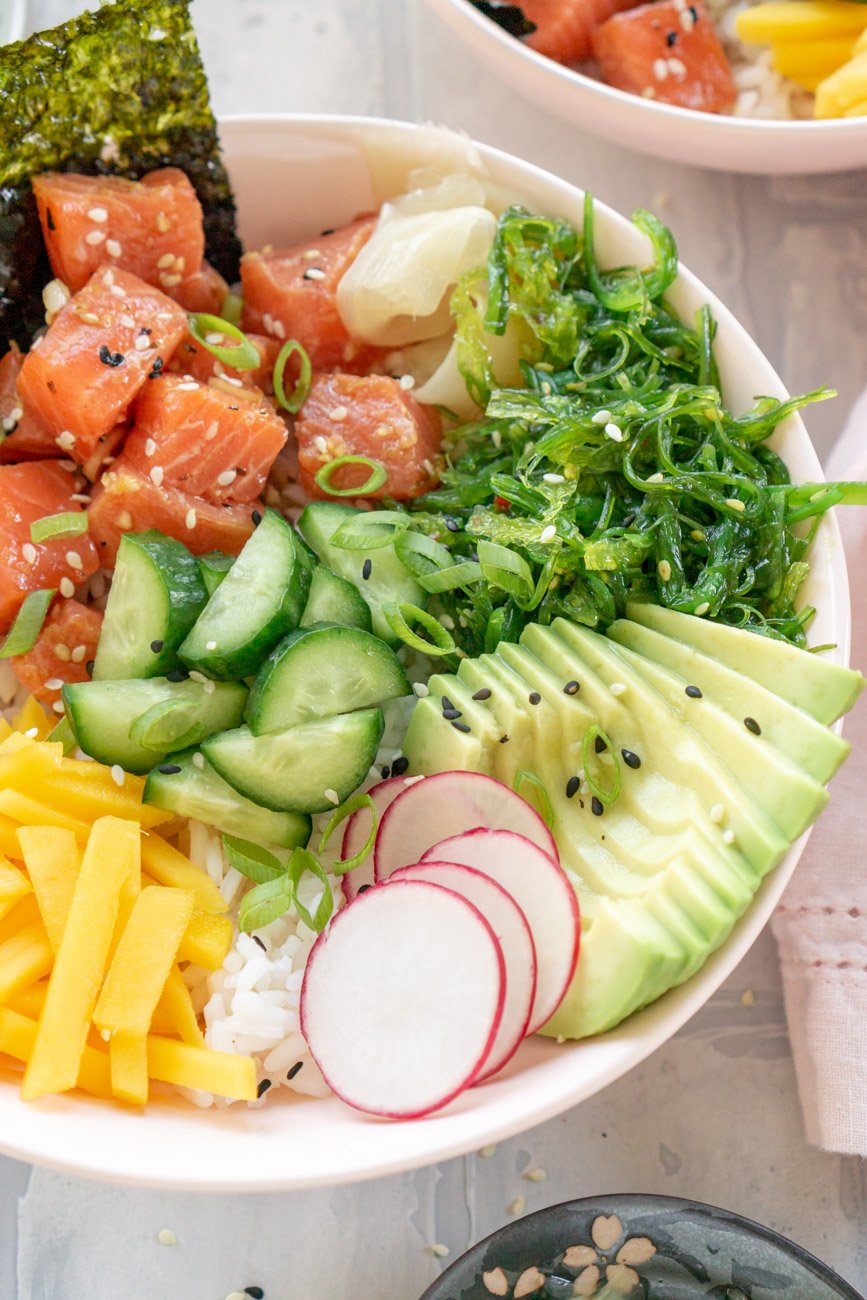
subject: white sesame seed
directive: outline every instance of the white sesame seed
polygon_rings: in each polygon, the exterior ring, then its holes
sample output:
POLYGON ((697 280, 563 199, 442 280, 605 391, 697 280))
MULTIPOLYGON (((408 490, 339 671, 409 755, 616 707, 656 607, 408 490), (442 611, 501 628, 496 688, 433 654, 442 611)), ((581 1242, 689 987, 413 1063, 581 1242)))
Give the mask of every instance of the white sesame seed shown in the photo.
POLYGON ((710 606, 710 602, 702 602, 694 611, 695 615, 701 617, 708 613, 710 606))
POLYGON ((661 472, 657 472, 647 478, 646 482, 650 484, 658 484, 664 482, 664 476, 661 472))
POLYGON ((195 380, 190 380, 177 385, 178 391, 195 391, 199 389, 199 385, 195 380))
POLYGON ((278 319, 274 319, 272 323, 274 335, 279 339, 284 340, 286 337, 286 328, 283 322, 278 319))
POLYGON ((205 334, 204 339, 206 343, 217 346, 225 344, 225 336, 221 333, 216 331, 212 331, 205 334))
POLYGON ((114 285, 114 271, 110 268, 104 272, 102 279, 105 285, 110 287, 110 286, 114 285))
POLYGON ((173 1246, 177 1243, 177 1239, 174 1233, 169 1228, 162 1228, 157 1235, 157 1239, 159 1243, 168 1246, 173 1246))
POLYGON ((311 248, 304 251, 302 255, 304 260, 310 261, 314 261, 321 256, 320 250, 315 248, 311 248))
POLYGON ((155 220, 155 226, 160 233, 167 233, 171 227, 171 222, 163 212, 159 212, 155 220))
POLYGON ((69 662, 71 659, 71 653, 70 649, 66 644, 58 643, 53 648, 53 653, 56 658, 63 662, 69 662))
MULTIPOLYGON (((117 526, 122 531, 127 531, 132 529, 134 521, 131 514, 127 511, 122 511, 117 517, 117 526)), ((105 482, 105 478, 103 478, 103 485, 105 482)))
POLYGON ((62 431, 55 439, 56 444, 63 450, 70 450, 74 447, 76 440, 76 436, 69 431, 62 431))
POLYGON ((47 690, 60 690, 64 684, 64 679, 55 677, 46 679, 44 684, 47 690))
POLYGON ((487 1145, 480 1149, 478 1153, 481 1158, 491 1158, 495 1153, 497 1148, 497 1144, 493 1143, 487 1145))
POLYGON ((81 555, 77 551, 71 550, 66 552, 65 558, 70 567, 79 571, 83 570, 83 563, 81 555))
POLYGON ((122 246, 117 240, 109 239, 106 242, 106 250, 111 257, 118 258, 122 255, 122 246))
POLYGON ((688 32, 692 30, 695 24, 695 18, 691 10, 687 9, 680 13, 679 20, 681 28, 688 32))
POLYGON ((212 680, 206 679, 203 684, 203 689, 205 694, 209 695, 215 693, 215 682, 212 680))
POLYGON ((735 840, 735 834, 733 830, 727 828, 722 837, 724 842, 729 845, 733 844, 735 840))
POLYGON ((203 437, 205 441, 213 440, 217 435, 219 431, 219 425, 217 421, 213 421, 205 431, 203 437))
POLYGON ((60 716, 63 716, 65 709, 63 704, 61 700, 57 700, 52 704, 52 708, 54 712, 60 716))
POLYGON ((156 453, 157 445, 154 439, 150 437, 146 439, 144 446, 144 455, 150 458, 156 453))
POLYGON ((670 562, 664 559, 658 562, 657 568, 658 574, 661 580, 666 583, 670 581, 672 575, 672 571, 670 562))
POLYGON ((624 441, 624 436, 623 432, 619 426, 612 422, 610 422, 605 425, 604 433, 608 438, 618 443, 624 441))
POLYGON ((437 1258, 443 1258, 449 1255, 450 1253, 449 1247, 442 1243, 433 1243, 425 1247, 428 1253, 437 1258))
POLYGON ((192 760, 193 766, 197 768, 197 770, 203 770, 205 765, 205 761, 204 757, 201 753, 197 752, 192 755, 192 760))
POLYGON ((87 215, 90 220, 99 223, 106 222, 108 215, 107 210, 103 207, 94 207, 88 210, 87 215))
POLYGON ((186 267, 186 261, 184 256, 177 256, 175 260, 175 268, 177 272, 183 272, 186 267))
POLYGON ((626 692, 627 688, 626 684, 618 682, 615 682, 610 685, 610 693, 615 696, 620 696, 626 692))
POLYGON ((732 498, 728 498, 725 503, 728 507, 737 512, 741 513, 746 510, 746 506, 744 502, 738 499, 732 498))
POLYGON ((546 1172, 543 1168, 535 1167, 527 1170, 523 1173, 522 1177, 528 1181, 533 1182, 540 1182, 545 1180, 546 1176, 546 1172))
POLYGON ((233 470, 226 470, 219 474, 216 481, 219 486, 227 487, 233 483, 237 476, 237 471, 232 469, 233 470))
POLYGON ((35 564, 37 559, 37 554, 36 546, 29 542, 22 545, 22 555, 25 561, 29 564, 35 564))
POLYGON ((191 507, 188 511, 185 517, 185 527, 189 530, 194 530, 197 525, 197 515, 195 509, 191 507))
POLYGON ((110 769, 112 778, 117 786, 122 787, 125 781, 125 773, 123 769, 119 764, 115 764, 110 769))
POLYGON ((72 649, 70 657, 72 662, 79 663, 84 661, 87 652, 87 648, 85 644, 80 644, 72 649))
POLYGON ((676 57, 670 57, 668 60, 668 67, 670 72, 679 80, 684 80, 687 74, 687 69, 683 61, 676 57))
POLYGON ((491 441, 495 449, 500 449, 502 441, 502 437, 501 433, 498 429, 494 429, 491 434, 491 441))
POLYGON ((641 96, 647 98, 652 99, 656 97, 656 89, 652 86, 648 85, 643 88, 641 92, 641 96))
MULTIPOLYGON (((124 313, 118 319, 120 325, 130 329, 135 328, 136 323, 134 318, 130 314, 124 313)), ((140 337, 146 337, 145 335, 140 337)))
POLYGON ((190 670, 189 675, 189 679, 203 685, 208 680, 204 674, 197 670, 190 670))
POLYGON ((206 644, 206 651, 216 651, 218 643, 214 640, 209 640, 206 644))
POLYGON ((657 58, 653 64, 653 69, 656 79, 660 81, 665 80, 668 74, 668 65, 665 59, 661 58, 657 58))
POLYGON ((268 312, 264 312, 262 320, 267 332, 272 333, 274 324, 273 318, 268 312))
POLYGON ((513 1216, 517 1216, 523 1213, 525 1206, 525 1200, 524 1196, 517 1196, 507 1207, 507 1213, 513 1216))
POLYGON ((316 267, 309 267, 304 273, 304 278, 308 280, 321 281, 326 278, 324 271, 316 267))
POLYGON ((113 283, 110 287, 110 293, 114 296, 121 299, 125 299, 126 293, 122 286, 113 283))
POLYGON ((426 698, 429 694, 429 689, 426 683, 420 682, 415 682, 413 685, 413 691, 418 698, 426 698))
POLYGON ((105 233, 99 230, 92 230, 87 233, 85 237, 85 243, 92 246, 96 246, 101 244, 106 241, 106 237, 105 233))
POLYGON ((410 374, 403 374, 398 381, 400 387, 404 390, 408 391, 414 388, 416 382, 414 376, 410 374))
POLYGON ((162 466, 157 465, 152 467, 149 472, 149 476, 154 485, 158 487, 162 485, 164 478, 165 472, 162 466))
POLYGON ((551 485, 564 483, 566 481, 563 475, 556 473, 549 473, 542 474, 543 483, 544 482, 551 485))
POLYGON ((31 727, 24 732, 25 737, 29 739, 35 739, 38 735, 38 727, 31 727))
POLYGON ((347 419, 349 413, 347 408, 344 406, 339 406, 332 409, 329 413, 329 418, 334 422, 341 422, 347 419))
POLYGON ((159 270, 166 270, 174 266, 175 260, 175 254, 168 252, 160 256, 156 265, 159 270))
POLYGON ((230 376, 224 373, 221 377, 223 383, 231 385, 239 388, 243 387, 243 381, 238 378, 230 376))
POLYGON ((2 429, 6 432, 11 432, 15 427, 17 422, 11 416, 3 418, 2 423, 2 429))
POLYGON ((603 409, 596 412, 591 418, 591 423, 598 425, 606 425, 611 419, 611 412, 606 409, 603 409))
POLYGON ((162 286, 166 288, 172 288, 179 284, 182 278, 182 276, 175 274, 164 273, 160 273, 159 279, 162 286))
POLYGON ((553 541, 557 534, 556 526, 553 524, 549 524, 541 531, 539 542, 546 543, 553 541))
POLYGON ((443 613, 438 616, 439 623, 448 631, 454 630, 455 625, 454 620, 448 613, 443 613))
POLYGON ((338 794, 331 788, 326 788, 323 792, 324 797, 332 803, 336 805, 339 804, 340 800, 338 794))
POLYGON ((225 1300, 249 1300, 249 1293, 234 1291, 225 1296, 225 1300))
POLYGON ((79 312, 81 320, 90 324, 100 324, 99 316, 94 313, 85 311, 86 312, 79 312))
POLYGON ((725 814, 725 810, 723 805, 718 803, 712 806, 710 810, 710 817, 713 822, 718 824, 722 822, 725 814))

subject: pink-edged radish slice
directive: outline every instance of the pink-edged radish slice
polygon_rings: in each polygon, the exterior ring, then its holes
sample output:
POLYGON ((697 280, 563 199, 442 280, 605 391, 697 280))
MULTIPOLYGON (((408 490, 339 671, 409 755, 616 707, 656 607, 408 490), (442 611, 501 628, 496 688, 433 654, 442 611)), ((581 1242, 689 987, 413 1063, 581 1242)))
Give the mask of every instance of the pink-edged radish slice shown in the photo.
MULTIPOLYGON (((345 826, 340 856, 345 860, 352 857, 363 849, 371 830, 371 816, 368 808, 362 808, 350 817, 345 826)), ((367 792, 373 801, 377 814, 377 824, 379 824, 386 809, 405 788, 424 779, 419 777, 399 776, 381 781, 367 792)), ((373 849, 367 860, 341 877, 341 885, 345 899, 348 903, 362 890, 373 885, 375 879, 373 849)))
POLYGON ((301 1031, 326 1082, 341 1099, 359 1110, 389 1118, 418 1118, 444 1106, 474 1081, 486 1062, 499 1029, 505 997, 506 975, 502 951, 491 926, 476 907, 454 891, 423 881, 401 880, 368 890, 339 912, 312 948, 305 971, 300 1000, 301 1031))
POLYGON ((391 876, 389 883, 407 879, 426 881, 453 890, 474 905, 488 921, 502 949, 506 972, 506 990, 502 1017, 497 1035, 476 1083, 498 1072, 512 1056, 527 1033, 536 988, 536 953, 530 929, 525 916, 510 894, 491 877, 474 868, 443 862, 425 862, 400 869, 391 876))
POLYGON ((537 957, 537 975, 536 990, 528 1032, 533 1033, 551 1018, 565 995, 577 964, 580 939, 580 914, 574 890, 561 866, 535 843, 510 831, 477 829, 436 844, 424 856, 422 861, 445 861, 473 867, 492 878, 510 893, 527 919, 534 941, 537 957))
MULTIPOLYGON (((478 827, 512 831, 532 841, 556 860, 558 856, 554 839, 544 822, 530 805, 507 786, 483 774, 459 771, 449 771, 429 776, 400 793, 385 811, 377 835, 374 854, 376 879, 385 880, 399 867, 416 864, 435 843, 478 827)), ((449 855, 437 855, 447 861, 449 855)))

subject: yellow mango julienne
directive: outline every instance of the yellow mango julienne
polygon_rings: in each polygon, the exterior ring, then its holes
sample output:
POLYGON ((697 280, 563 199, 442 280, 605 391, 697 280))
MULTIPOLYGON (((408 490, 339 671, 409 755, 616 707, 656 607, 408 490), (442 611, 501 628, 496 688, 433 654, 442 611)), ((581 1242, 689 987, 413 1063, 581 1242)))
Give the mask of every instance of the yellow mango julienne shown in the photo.
MULTIPOLYGON (((108 815, 139 821, 143 827, 148 828, 165 823, 172 815, 141 802, 142 783, 139 778, 126 776, 124 786, 118 786, 112 777, 110 770, 98 764, 66 759, 40 782, 37 790, 31 791, 60 811, 90 821, 108 815), (126 785, 138 780, 140 786, 126 785)), ((31 793, 19 783, 11 782, 26 793, 31 793)))
POLYGON ((854 38, 867 28, 867 6, 847 0, 768 0, 768 2, 748 7, 738 14, 735 26, 737 36, 742 42, 761 44, 797 41, 810 41, 850 35, 854 38))
POLYGON ((867 116, 867 98, 853 104, 846 108, 843 114, 844 118, 867 116))
POLYGON ((21 899, 32 892, 32 886, 26 875, 22 871, 6 858, 0 855, 0 919, 6 916, 16 905, 21 899))
POLYGON ((14 718, 12 725, 15 730, 24 733, 33 732, 37 740, 44 740, 50 733, 53 728, 54 724, 34 696, 29 695, 24 704, 14 718))
POLYGON ((121 1032, 112 1036, 109 1045, 110 1072, 112 1093, 118 1099, 133 1105, 145 1106, 148 1096, 148 1080, 146 1036, 129 1034, 121 1032))
POLYGON ((13 751, 0 755, 0 787, 12 786, 21 790, 38 792, 43 782, 58 769, 62 755, 62 746, 32 741, 25 739, 26 743, 13 751))
POLYGON ((22 1097, 26 1100, 75 1087, 93 1011, 103 978, 117 918, 121 892, 132 873, 132 864, 138 861, 141 832, 138 823, 107 817, 96 822, 88 839, 61 943, 55 959, 33 1049, 22 1085, 22 1097))
POLYGON ((195 865, 180 851, 155 834, 149 833, 142 837, 142 866, 157 883, 167 886, 191 890, 195 898, 195 908, 200 911, 216 914, 225 913, 227 905, 216 885, 204 871, 195 865))
POLYGON ((153 1031, 157 1033, 167 1032, 158 1026, 165 1021, 170 1027, 169 1032, 175 1032, 181 1040, 192 1045, 205 1046, 205 1038, 200 1027, 189 989, 178 966, 174 964, 165 983, 152 1023, 153 1031))
POLYGON ((52 969, 53 951, 41 921, 35 921, 0 944, 0 1005, 44 977, 52 969))
MULTIPOLYGON (((37 1034, 37 1022, 32 1018, 5 1007, 0 1007, 0 1052, 24 1063, 30 1062, 37 1034)), ((106 1054, 91 1046, 84 1046, 75 1086, 99 1098, 108 1099, 112 1096, 111 1088, 109 1058, 106 1054)))
POLYGON ((230 1054, 192 1046, 186 1043, 151 1035, 147 1040, 148 1073, 150 1078, 178 1086, 195 1089, 236 1100, 255 1100, 257 1087, 255 1063, 251 1057, 230 1054))
POLYGON ((848 62, 821 82, 817 88, 813 115, 817 118, 832 118, 844 116, 853 108, 867 98, 867 49, 856 55, 848 62))
POLYGON ((21 826, 18 831, 18 839, 44 925, 54 952, 58 951, 79 873, 81 856, 75 836, 70 831, 55 827, 21 826))
POLYGON ((221 967, 231 946, 233 934, 232 924, 228 917, 215 915, 195 910, 180 943, 177 955, 179 960, 191 962, 208 970, 215 971, 221 967))
POLYGON ((0 815, 0 853, 9 858, 20 860, 20 851, 17 838, 17 833, 19 826, 17 822, 6 816, 0 815))
POLYGON ((55 809, 49 805, 11 788, 0 788, 0 816, 11 819, 20 825, 41 826, 56 826, 72 831, 83 845, 92 830, 88 823, 55 809))
POLYGON ((137 898, 107 974, 93 1014, 94 1023, 102 1031, 144 1038, 149 1028, 153 1014, 175 960, 177 950, 193 912, 193 894, 189 891, 153 886, 144 889, 137 898))
POLYGON ((813 90, 823 78, 831 74, 851 57, 853 46, 852 36, 805 42, 782 42, 772 47, 772 66, 781 74, 794 80, 806 89, 813 90))
POLYGON ((25 927, 30 925, 40 920, 40 912, 35 894, 31 891, 20 900, 13 907, 0 921, 0 944, 4 943, 25 927))

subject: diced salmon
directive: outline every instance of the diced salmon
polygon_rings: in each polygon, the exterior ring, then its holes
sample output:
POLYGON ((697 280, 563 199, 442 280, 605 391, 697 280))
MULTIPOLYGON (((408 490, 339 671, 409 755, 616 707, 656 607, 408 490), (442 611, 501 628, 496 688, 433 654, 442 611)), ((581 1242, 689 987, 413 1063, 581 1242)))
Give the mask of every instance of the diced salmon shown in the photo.
POLYGON ((46 173, 32 179, 46 246, 54 273, 75 293, 83 287, 98 268, 108 265, 122 269, 170 293, 188 276, 199 271, 204 255, 203 213, 194 189, 186 174, 176 168, 165 168, 148 173, 140 182, 114 176, 86 176, 74 173, 46 173))
POLYGON ((536 31, 526 38, 526 43, 538 52, 562 64, 571 65, 587 59, 591 51, 591 37, 594 30, 617 12, 632 7, 638 0, 521 0, 521 7, 526 17, 536 25, 536 31))
POLYGON ((47 332, 28 353, 18 377, 18 389, 27 410, 47 427, 63 452, 81 463, 87 460, 97 448, 101 439, 126 417, 127 410, 152 373, 160 372, 187 331, 187 319, 183 310, 166 295, 128 272, 110 269, 97 271, 58 313, 47 332))
MULTIPOLYGON (((316 472, 331 461, 345 455, 362 455, 379 463, 386 469, 386 482, 366 497, 416 498, 432 488, 437 483, 436 460, 442 433, 439 414, 431 407, 421 405, 393 378, 386 376, 363 376, 329 373, 316 375, 294 428, 299 450, 300 482, 310 496, 326 500, 330 495, 315 483, 316 472)), ((370 468, 363 464, 340 467, 330 478, 331 485, 341 490, 362 485, 370 476, 370 468)))
POLYGON ((30 525, 43 517, 80 509, 79 504, 71 499, 76 489, 72 473, 55 461, 33 461, 0 467, 0 631, 8 630, 26 594, 35 590, 59 587, 63 579, 78 584, 95 572, 99 565, 96 547, 88 534, 60 537, 35 544, 31 541, 30 525))
POLYGON ((683 107, 710 112, 721 112, 731 107, 736 97, 736 87, 729 63, 706 10, 699 0, 687 7, 678 0, 656 0, 610 19, 593 34, 592 46, 604 81, 620 89, 683 107))
POLYGON ((37 419, 24 409, 23 402, 17 390, 17 379, 24 361, 24 354, 13 344, 0 363, 0 433, 3 439, 0 443, 0 463, 5 464, 31 459, 39 459, 60 455, 59 450, 50 431, 37 419))
POLYGON ((236 556, 254 529, 253 512, 264 509, 261 503, 217 505, 165 484, 156 485, 150 476, 129 463, 124 454, 104 475, 94 491, 89 512, 89 526, 104 566, 113 567, 120 539, 124 532, 156 529, 183 542, 193 553, 199 555, 216 549, 236 556))
POLYGON ((241 275, 244 304, 242 323, 245 330, 267 334, 281 340, 295 339, 303 345, 315 370, 339 369, 359 373, 369 370, 385 354, 382 349, 351 339, 338 312, 335 292, 340 280, 370 237, 376 225, 376 218, 368 217, 291 249, 248 253, 242 258, 241 275))
POLYGON ((12 657, 9 662, 18 679, 37 699, 50 706, 60 699, 60 687, 56 683, 74 683, 90 680, 89 666, 94 659, 103 617, 102 613, 75 600, 59 598, 53 604, 34 646, 23 655, 12 657))
POLYGON ((147 385, 137 404, 134 427, 127 440, 123 459, 145 474, 156 475, 160 482, 211 501, 252 502, 260 495, 270 468, 288 438, 287 425, 260 391, 239 386, 227 391, 170 374, 147 385))
POLYGON ((225 299, 229 292, 229 285, 216 269, 209 262, 204 261, 199 269, 183 278, 179 284, 165 291, 188 312, 197 313, 201 312, 221 316, 225 299))
MULTIPOLYGON (((246 387, 259 389, 267 394, 273 394, 273 370, 281 345, 279 341, 266 336, 248 333, 247 337, 259 353, 262 364, 251 370, 239 370, 220 361, 217 357, 190 335, 185 338, 176 350, 168 369, 172 373, 187 375, 205 384, 211 379, 226 378, 239 381, 246 387)), ((234 339, 225 337, 224 346, 231 347, 236 343, 234 339)))

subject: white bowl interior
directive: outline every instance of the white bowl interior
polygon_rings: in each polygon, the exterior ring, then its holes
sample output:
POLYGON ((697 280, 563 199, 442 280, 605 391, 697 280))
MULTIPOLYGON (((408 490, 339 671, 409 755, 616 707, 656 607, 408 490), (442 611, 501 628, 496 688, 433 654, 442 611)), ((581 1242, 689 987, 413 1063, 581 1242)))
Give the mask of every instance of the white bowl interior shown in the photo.
POLYGON ((772 121, 717 115, 689 110, 628 94, 554 62, 502 30, 465 0, 427 0, 431 7, 488 67, 521 94, 579 128, 639 152, 705 168, 766 174, 830 172, 863 166, 867 161, 867 117, 817 121, 772 121))
MULTIPOLYGON (((803 839, 771 876, 727 943, 692 980, 604 1037, 561 1046, 539 1038, 527 1042, 505 1072, 494 1081, 465 1094, 443 1112, 421 1121, 390 1123, 364 1118, 333 1099, 291 1101, 285 1092, 263 1108, 200 1111, 178 1099, 154 1102, 144 1115, 70 1094, 23 1105, 12 1077, 0 1078, 0 1150, 12 1156, 111 1181, 214 1191, 246 1191, 321 1186, 381 1176, 466 1152, 536 1125, 599 1091, 661 1045, 706 1001, 744 955, 763 928, 800 855, 803 839)), ((228 119, 222 126, 223 145, 238 197, 241 234, 248 246, 290 241, 342 222, 401 190, 412 167, 425 162, 478 168, 508 195, 581 224, 582 196, 578 190, 525 163, 438 130, 362 119, 276 117, 228 119)), ((708 301, 719 323, 717 352, 728 401, 743 410, 756 394, 784 395, 779 379, 736 319, 685 270, 670 296, 686 319, 708 301)), ((849 605, 845 563, 835 519, 826 517, 818 534, 807 598, 819 608, 813 634, 817 643, 837 642, 836 659, 848 658, 849 605)), ((598 242, 602 258, 621 263, 646 258, 645 240, 624 218, 598 205, 598 242)), ((820 467, 800 418, 792 417, 778 439, 796 479, 819 479, 820 467)))

